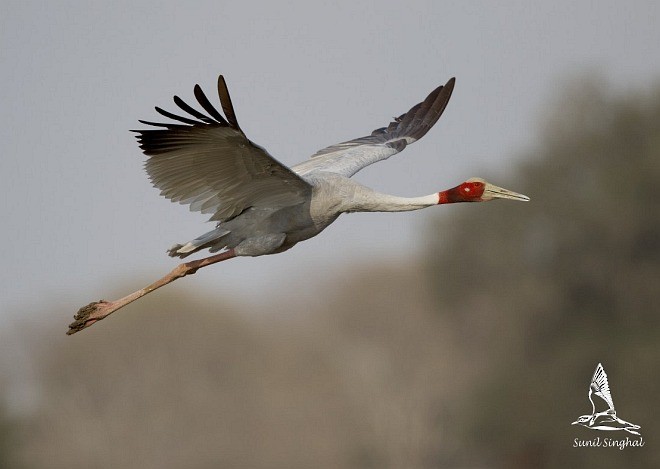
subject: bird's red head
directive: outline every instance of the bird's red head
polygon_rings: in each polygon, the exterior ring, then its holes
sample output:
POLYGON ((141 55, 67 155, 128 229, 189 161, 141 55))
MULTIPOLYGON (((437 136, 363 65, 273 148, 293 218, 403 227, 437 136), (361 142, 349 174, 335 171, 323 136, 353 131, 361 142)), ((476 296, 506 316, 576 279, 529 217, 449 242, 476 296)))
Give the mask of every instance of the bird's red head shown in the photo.
POLYGON ((438 193, 439 199, 438 204, 443 204, 465 202, 480 202, 492 200, 500 198, 524 201, 529 201, 529 197, 499 187, 489 183, 480 178, 471 178, 455 187, 438 193))

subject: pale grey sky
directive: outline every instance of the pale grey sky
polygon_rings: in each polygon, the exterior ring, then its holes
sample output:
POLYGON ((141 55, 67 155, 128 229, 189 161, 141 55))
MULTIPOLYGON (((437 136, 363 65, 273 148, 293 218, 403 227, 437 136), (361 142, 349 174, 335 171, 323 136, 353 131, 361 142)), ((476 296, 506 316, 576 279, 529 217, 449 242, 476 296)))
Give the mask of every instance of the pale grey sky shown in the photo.
MULTIPOLYGON (((2 211, 2 268, 0 272, 0 320, 55 296, 70 304, 70 311, 47 312, 64 315, 63 328, 78 307, 97 298, 112 299, 118 280, 136 289, 169 271, 175 264, 164 252, 172 244, 189 240, 211 228, 204 217, 158 196, 142 169, 143 157, 128 129, 138 127, 137 119, 154 119, 154 105, 171 109, 172 94, 190 99, 195 82, 212 92, 218 73, 226 76, 240 123, 247 135, 284 163, 295 164, 323 146, 367 134, 407 109, 453 75, 458 81, 446 114, 425 138, 396 157, 365 170, 356 177, 364 184, 399 195, 423 195, 484 173, 507 173, 514 155, 530 145, 545 104, 561 93, 569 77, 589 70, 598 73, 617 89, 638 89, 657 83, 660 76, 660 8, 655 1, 451 2, 391 1, 349 2, 169 2, 4 1, 0 15, 0 103, 0 177, 5 196, 2 211)), ((361 261, 385 256, 400 259, 418 254, 428 219, 453 210, 451 206, 411 213, 345 215, 321 235, 281 255, 233 260, 176 283, 186 288, 211 287, 249 305, 263 304, 274 293, 299 296, 301 290, 321 288, 324 274, 361 261)))

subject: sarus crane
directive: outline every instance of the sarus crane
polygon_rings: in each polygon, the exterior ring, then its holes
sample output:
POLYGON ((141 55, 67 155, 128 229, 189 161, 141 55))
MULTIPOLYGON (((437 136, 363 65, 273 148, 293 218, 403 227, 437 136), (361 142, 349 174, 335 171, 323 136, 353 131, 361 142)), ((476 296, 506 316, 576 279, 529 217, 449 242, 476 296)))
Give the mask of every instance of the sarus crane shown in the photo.
POLYGON ((471 178, 455 187, 421 197, 402 197, 380 193, 349 178, 367 166, 395 155, 424 136, 440 117, 448 104, 455 84, 454 78, 435 89, 422 101, 384 127, 376 129, 369 135, 333 145, 319 151, 306 161, 290 167, 279 162, 263 148, 249 140, 239 125, 224 77, 218 77, 218 94, 224 117, 211 103, 198 84, 194 88, 195 97, 205 114, 174 95, 174 102, 186 115, 173 114, 156 106, 157 113, 175 122, 166 123, 138 121, 153 128, 134 131, 141 149, 147 157, 145 168, 153 185, 170 201, 189 205, 190 210, 212 215, 209 219, 218 223, 214 229, 190 241, 172 246, 168 252, 170 256, 183 258, 201 250, 220 253, 206 258, 181 264, 160 280, 119 300, 94 302, 80 309, 67 334, 72 334, 102 319, 123 306, 176 279, 193 273, 204 266, 239 256, 258 256, 283 252, 300 242, 320 233, 344 212, 395 212, 416 210, 436 205, 466 202, 482 202, 497 199, 528 201, 528 197, 491 184, 480 178, 471 178))

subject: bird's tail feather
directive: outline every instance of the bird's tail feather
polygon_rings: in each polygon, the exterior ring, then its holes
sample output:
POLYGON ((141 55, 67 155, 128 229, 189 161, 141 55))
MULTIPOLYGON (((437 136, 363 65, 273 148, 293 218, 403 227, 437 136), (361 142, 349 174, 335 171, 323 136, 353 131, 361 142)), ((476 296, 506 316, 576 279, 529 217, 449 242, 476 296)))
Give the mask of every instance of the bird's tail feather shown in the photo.
POLYGON ((202 235, 195 239, 184 244, 176 244, 167 251, 169 256, 174 257, 184 258, 202 249, 211 248, 211 252, 217 251, 225 247, 220 240, 231 232, 221 228, 217 228, 202 235))

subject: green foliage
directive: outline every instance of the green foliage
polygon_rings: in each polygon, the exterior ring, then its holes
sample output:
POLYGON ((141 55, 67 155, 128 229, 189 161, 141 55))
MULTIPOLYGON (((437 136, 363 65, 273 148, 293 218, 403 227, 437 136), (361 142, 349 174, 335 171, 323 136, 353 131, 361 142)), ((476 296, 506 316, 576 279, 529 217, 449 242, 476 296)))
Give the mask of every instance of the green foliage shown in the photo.
POLYGON ((642 436, 653 441, 660 432, 653 417, 658 415, 656 397, 659 386, 660 350, 656 345, 660 336, 660 201, 657 194, 660 177, 660 94, 612 99, 594 83, 583 83, 570 90, 551 115, 538 148, 529 154, 513 178, 501 185, 529 195, 532 201, 523 206, 502 203, 463 207, 457 217, 445 218, 434 227, 432 240, 437 240, 429 264, 439 312, 454 324, 461 346, 479 359, 473 380, 478 393, 465 396, 465 414, 461 414, 464 450, 477 448, 504 467, 660 467, 659 448, 598 451, 572 449, 573 438, 594 438, 596 432, 568 425, 580 415, 591 411, 587 396, 588 382, 598 361, 602 362, 609 375, 620 417, 642 425, 642 436))

